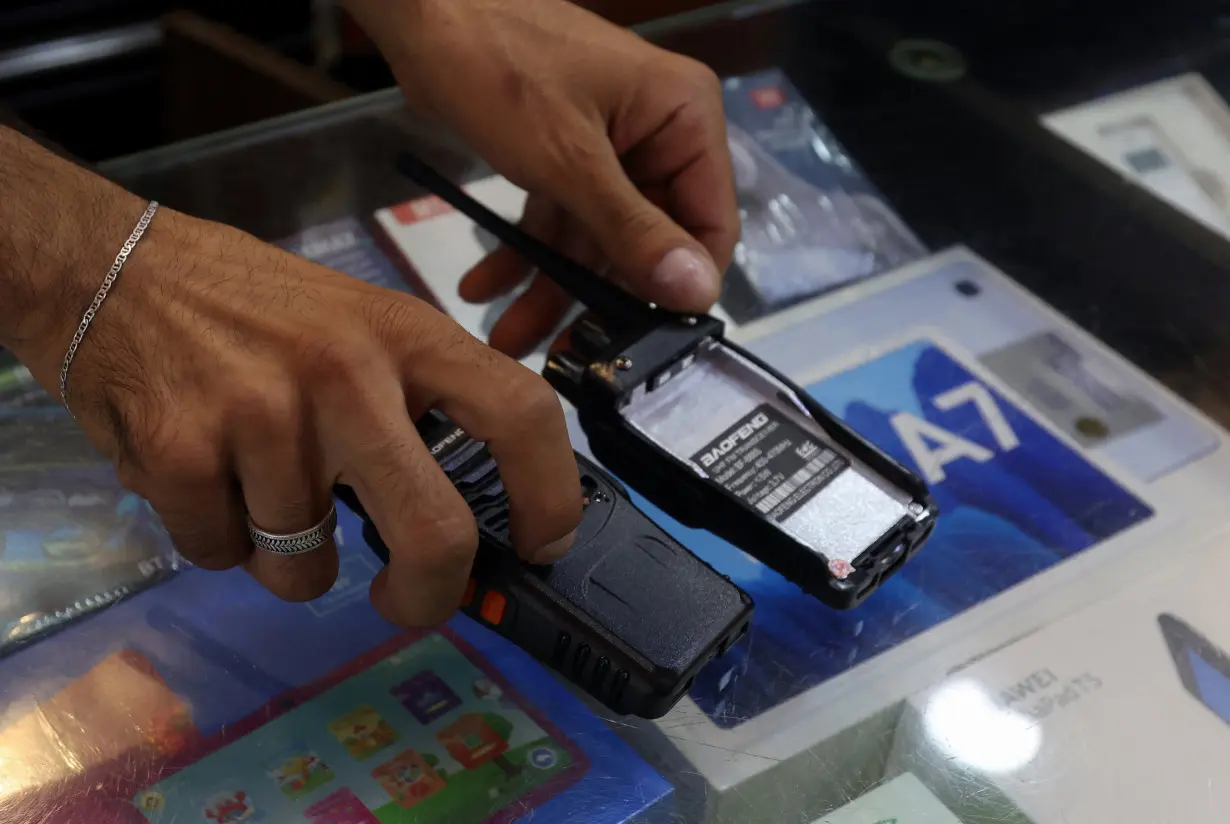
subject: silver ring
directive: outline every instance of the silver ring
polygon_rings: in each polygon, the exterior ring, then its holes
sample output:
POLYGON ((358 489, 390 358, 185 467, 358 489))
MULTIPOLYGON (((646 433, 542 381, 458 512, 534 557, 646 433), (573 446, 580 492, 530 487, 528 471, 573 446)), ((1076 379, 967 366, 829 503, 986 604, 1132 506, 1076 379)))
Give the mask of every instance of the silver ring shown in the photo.
POLYGON ((332 539, 337 523, 337 515, 335 506, 331 504, 330 511, 320 523, 304 531, 288 534, 276 534, 265 531, 256 526, 249 516, 248 521, 248 531, 253 543, 257 548, 277 555, 290 556, 308 553, 326 544, 332 539))

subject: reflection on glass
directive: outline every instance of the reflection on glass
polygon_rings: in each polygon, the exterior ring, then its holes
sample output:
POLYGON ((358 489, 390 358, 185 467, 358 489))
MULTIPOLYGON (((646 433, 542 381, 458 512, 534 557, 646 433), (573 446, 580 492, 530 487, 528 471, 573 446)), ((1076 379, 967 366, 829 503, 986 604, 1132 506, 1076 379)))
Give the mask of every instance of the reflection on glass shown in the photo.
POLYGON ((998 706, 991 695, 978 685, 967 681, 956 681, 942 687, 935 692, 926 705, 923 718, 925 734, 933 745, 958 765, 986 774, 1000 774, 1013 772, 1029 764, 1041 750, 1042 730, 1036 722, 1020 714, 998 706))

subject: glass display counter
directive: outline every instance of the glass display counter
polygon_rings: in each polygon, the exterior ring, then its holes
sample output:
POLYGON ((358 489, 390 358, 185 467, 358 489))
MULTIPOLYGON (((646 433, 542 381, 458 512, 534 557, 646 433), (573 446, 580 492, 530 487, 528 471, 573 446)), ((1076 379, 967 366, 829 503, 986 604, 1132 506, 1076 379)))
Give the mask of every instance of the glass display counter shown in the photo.
MULTIPOLYGON (((942 511, 926 547, 861 607, 834 612, 740 551, 633 498, 674 536, 752 595, 757 608, 749 636, 703 670, 673 712, 656 722, 614 716, 484 628, 460 616, 435 632, 402 633, 377 618, 365 599, 376 565, 352 513, 339 511, 340 578, 328 595, 307 604, 280 603, 241 573, 187 569, 149 544, 122 556, 142 580, 46 634, 65 596, 9 621, 9 653, 0 659, 0 815, 9 822, 614 822, 637 821, 913 824, 1222 822, 1230 812, 1230 610, 1219 596, 1229 575, 1230 438, 1230 79, 1224 20, 1210 4, 1176 3, 1163 11, 1106 3, 1067 16, 1046 4, 1006 4, 994 15, 904 2, 728 3, 642 27, 643 36, 709 63, 722 78, 744 232, 718 308, 731 337, 787 374, 847 423, 926 479, 942 511)), ((499 213, 515 218, 525 197, 443 131, 406 110, 394 89, 104 164, 103 172, 137 192, 199 217, 223 221, 343 271, 420 294, 481 337, 500 307, 471 307, 456 299, 456 280, 491 240, 393 171, 396 152, 411 148, 499 213)), ((79 501, 122 513, 123 548, 154 528, 139 502, 85 489, 104 469, 76 466, 22 433, 60 425, 11 362, 0 367, 0 434, 27 447, 0 472, 1 581, 17 603, 86 539, 49 535, 79 501)))

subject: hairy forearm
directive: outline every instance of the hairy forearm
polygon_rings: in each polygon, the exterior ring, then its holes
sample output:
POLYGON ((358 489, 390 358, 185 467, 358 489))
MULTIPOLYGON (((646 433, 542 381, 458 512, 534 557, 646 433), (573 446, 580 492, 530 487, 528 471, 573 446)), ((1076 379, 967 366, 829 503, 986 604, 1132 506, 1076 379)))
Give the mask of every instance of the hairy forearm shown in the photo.
POLYGON ((65 345, 77 320, 92 298, 123 238, 143 207, 140 200, 110 182, 50 152, 9 128, 0 127, 0 344, 28 362, 65 345))

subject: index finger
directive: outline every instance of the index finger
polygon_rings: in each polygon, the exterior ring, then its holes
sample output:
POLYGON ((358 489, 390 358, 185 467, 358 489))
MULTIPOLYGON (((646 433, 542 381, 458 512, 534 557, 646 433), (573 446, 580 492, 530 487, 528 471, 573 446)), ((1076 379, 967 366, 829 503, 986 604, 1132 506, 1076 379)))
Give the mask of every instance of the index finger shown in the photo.
POLYGON ((708 70, 697 70, 699 94, 692 95, 668 125, 624 152, 620 158, 629 177, 642 191, 655 192, 654 202, 667 214, 705 247, 722 273, 730 265, 740 229, 734 174, 729 150, 720 85, 708 70))
POLYGON ((577 466, 559 397, 541 376, 455 327, 449 345, 440 346, 437 338, 432 357, 421 357, 414 346, 403 348, 406 385, 430 395, 430 403, 475 439, 486 443, 496 463, 509 500, 510 535, 519 555, 532 562, 550 562, 566 552, 582 514, 582 494, 577 466))
POLYGON ((327 393, 322 405, 322 431, 329 433, 329 463, 340 468, 337 481, 353 489, 389 551, 387 566, 379 572, 371 587, 371 602, 385 618, 400 626, 427 627, 444 622, 456 609, 464 591, 478 543, 477 528, 470 509, 421 440, 406 408, 406 399, 395 374, 369 376, 364 383, 343 387, 348 391, 327 393))

